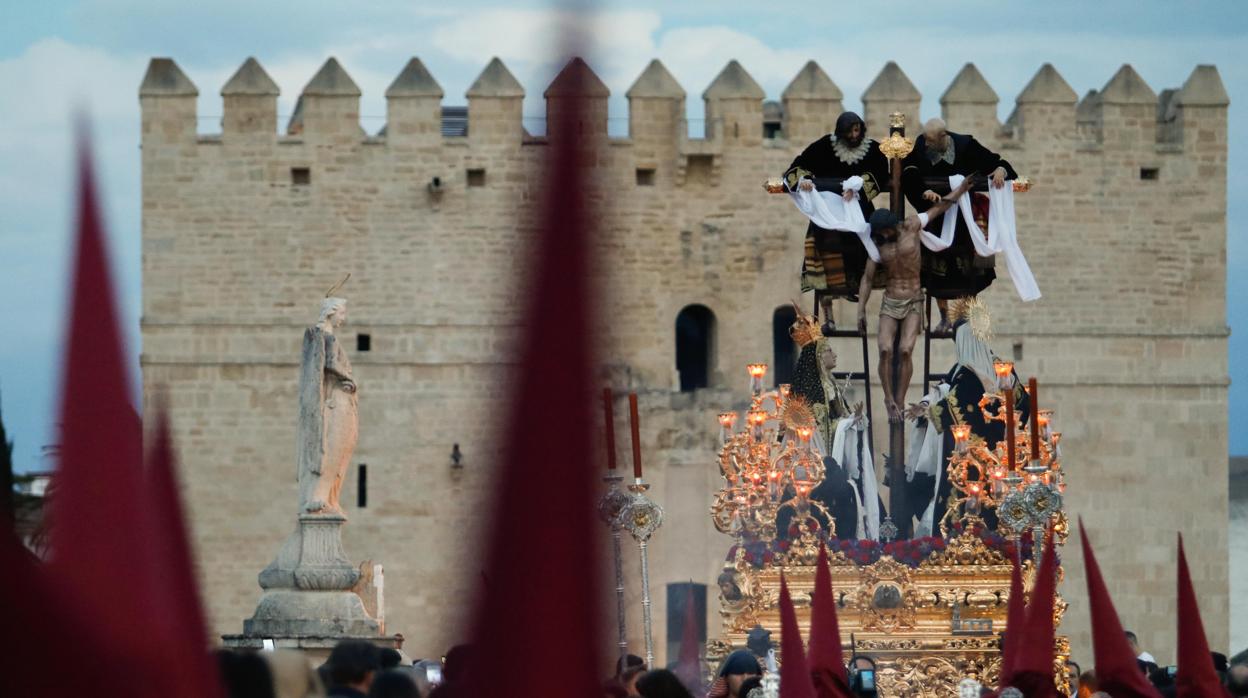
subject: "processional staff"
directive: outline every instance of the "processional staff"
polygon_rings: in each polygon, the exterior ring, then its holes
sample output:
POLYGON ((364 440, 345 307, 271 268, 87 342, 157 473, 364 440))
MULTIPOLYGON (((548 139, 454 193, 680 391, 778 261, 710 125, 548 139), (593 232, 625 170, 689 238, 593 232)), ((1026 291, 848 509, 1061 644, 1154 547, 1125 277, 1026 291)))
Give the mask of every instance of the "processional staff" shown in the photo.
POLYGON ((634 467, 634 483, 628 488, 632 494, 619 514, 620 526, 637 541, 640 551, 643 618, 647 667, 654 667, 654 656, 647 545, 649 539, 663 522, 663 509, 645 494, 649 487, 642 478, 639 419, 637 397, 636 393, 630 393, 629 397, 634 467))
POLYGON ((617 624, 618 628, 617 643, 620 662, 616 667, 622 667, 627 651, 625 592, 622 559, 621 534, 622 530, 620 514, 630 498, 620 489, 619 484, 623 478, 617 472, 614 429, 613 400, 611 388, 603 388, 603 402, 608 469, 608 473, 603 479, 609 487, 599 503, 599 516, 611 530, 617 601, 617 624))

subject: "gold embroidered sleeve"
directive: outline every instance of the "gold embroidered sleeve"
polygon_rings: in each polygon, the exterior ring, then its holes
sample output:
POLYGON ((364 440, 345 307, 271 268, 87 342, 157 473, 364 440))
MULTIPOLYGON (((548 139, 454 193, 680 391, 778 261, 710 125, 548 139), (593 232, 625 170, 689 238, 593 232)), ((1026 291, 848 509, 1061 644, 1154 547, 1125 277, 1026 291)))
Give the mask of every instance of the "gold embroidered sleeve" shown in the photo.
POLYGON ((811 172, 803 168, 795 167, 785 173, 785 181, 787 188, 791 191, 796 189, 798 183, 802 178, 812 176, 811 172))
POLYGON ((943 402, 939 402, 930 406, 928 412, 928 416, 929 420, 935 428, 938 433, 943 433, 943 427, 941 419, 945 408, 943 402))
POLYGON ((874 199, 881 191, 880 187, 873 174, 865 172, 861 175, 864 181, 862 192, 864 197, 868 200, 874 199))

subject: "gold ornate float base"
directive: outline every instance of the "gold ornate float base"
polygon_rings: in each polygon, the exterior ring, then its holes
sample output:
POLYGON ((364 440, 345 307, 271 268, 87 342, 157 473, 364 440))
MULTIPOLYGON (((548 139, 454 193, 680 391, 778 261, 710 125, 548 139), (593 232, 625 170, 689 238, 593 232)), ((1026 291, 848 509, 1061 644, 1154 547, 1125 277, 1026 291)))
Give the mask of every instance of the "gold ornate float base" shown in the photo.
MULTIPOLYGON (((985 685, 996 686, 1000 670, 999 636, 1006 624, 1011 565, 1002 553, 985 545, 978 536, 968 533, 949 541, 947 547, 912 567, 885 554, 871 564, 859 565, 841 552, 828 553, 846 662, 855 653, 870 656, 876 663, 876 678, 879 695, 890 698, 957 698, 959 681, 972 677, 985 685)), ((710 642, 708 656, 713 666, 733 648, 745 647, 749 631, 757 625, 773 632, 773 640, 780 638, 778 601, 781 571, 786 575, 804 637, 808 637, 817 548, 808 541, 798 541, 789 554, 757 569, 740 557, 727 563, 720 584, 724 627, 722 639, 710 642)), ((1066 637, 1058 637, 1055 680, 1063 676, 1070 645, 1066 637)), ((1025 587, 1030 594, 1035 568, 1029 560, 1024 566, 1025 587)), ((1058 597, 1055 614, 1058 623, 1067 605, 1058 597)))

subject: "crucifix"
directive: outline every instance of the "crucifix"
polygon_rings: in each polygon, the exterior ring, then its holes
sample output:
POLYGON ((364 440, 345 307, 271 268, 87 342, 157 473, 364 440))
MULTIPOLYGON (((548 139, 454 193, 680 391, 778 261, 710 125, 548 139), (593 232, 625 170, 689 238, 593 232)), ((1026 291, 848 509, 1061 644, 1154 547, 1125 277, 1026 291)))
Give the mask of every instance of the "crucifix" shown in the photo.
MULTIPOLYGON (((889 409, 889 451, 886 483, 889 487, 889 503, 887 520, 881 527, 881 536, 887 539, 909 535, 911 516, 904 490, 905 474, 905 446, 904 423, 893 414, 895 410, 889 409)), ((889 136, 879 143, 880 150, 888 159, 890 168, 889 209, 897 222, 905 219, 905 202, 902 192, 902 161, 913 151, 914 141, 905 137, 905 115, 899 112, 892 112, 889 118, 889 136)), ((894 399, 889 393, 897 385, 902 373, 901 363, 903 358, 897 348, 903 341, 903 334, 899 332, 891 338, 891 366, 881 366, 881 383, 886 395, 886 405, 894 399)), ((865 323, 860 319, 860 330, 865 334, 865 323)), ((874 265, 868 265, 868 273, 874 273, 874 265)), ((903 401, 896 409, 905 408, 903 401)))

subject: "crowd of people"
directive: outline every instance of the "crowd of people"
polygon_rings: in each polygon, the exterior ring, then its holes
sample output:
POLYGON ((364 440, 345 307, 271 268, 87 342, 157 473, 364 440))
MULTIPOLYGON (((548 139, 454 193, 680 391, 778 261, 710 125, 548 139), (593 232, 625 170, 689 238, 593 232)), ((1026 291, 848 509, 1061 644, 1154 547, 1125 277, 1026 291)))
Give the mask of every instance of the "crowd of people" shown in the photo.
MULTIPOLYGON (((221 649, 216 654, 228 698, 461 698, 462 668, 471 647, 458 645, 440 659, 409 659, 395 649, 379 648, 367 642, 352 640, 339 643, 324 663, 315 667, 304 654, 293 650, 258 652, 221 649)), ((765 678, 767 662, 749 650, 740 648, 721 661, 709 685, 684 675, 679 669, 649 669, 641 657, 629 654, 618 662, 614 676, 604 682, 604 698, 766 698, 765 678)), ((1126 632, 1141 671, 1164 698, 1175 694, 1175 666, 1159 666, 1151 654, 1140 649, 1135 633, 1126 632)), ((1229 664, 1226 655, 1214 652, 1211 660, 1229 696, 1236 698, 1248 696, 1248 663, 1229 664)), ((1074 661, 1068 661, 1066 694, 1072 698, 1118 698, 1099 690, 1094 669, 1085 671, 1074 661)), ((856 696, 877 696, 874 680, 875 662, 867 655, 855 655, 848 665, 849 689, 856 696)), ((996 695, 986 685, 981 695, 996 695)))

